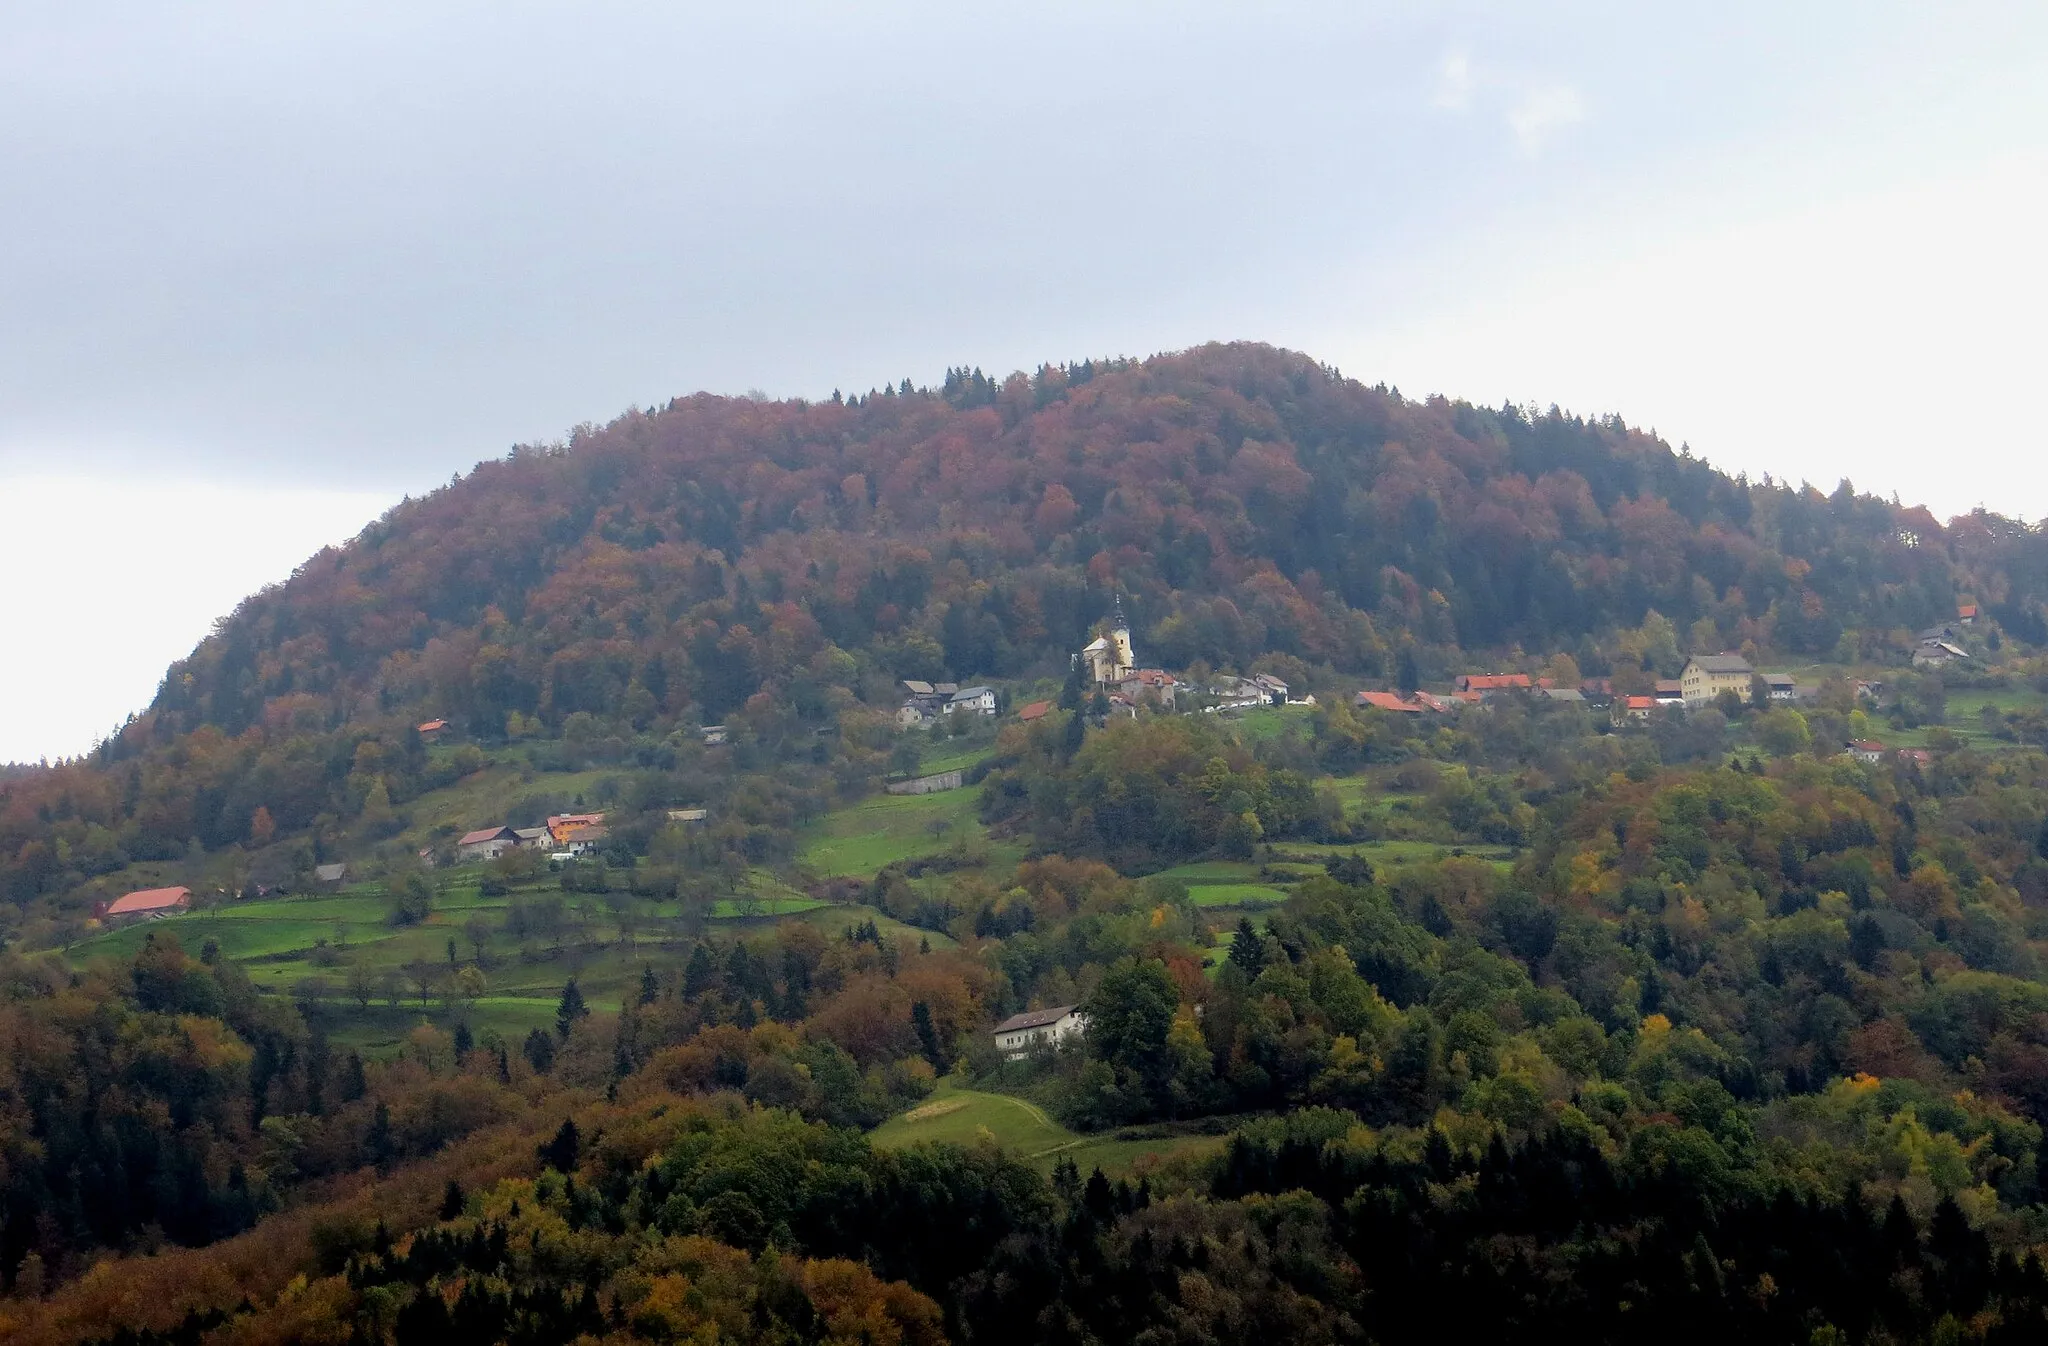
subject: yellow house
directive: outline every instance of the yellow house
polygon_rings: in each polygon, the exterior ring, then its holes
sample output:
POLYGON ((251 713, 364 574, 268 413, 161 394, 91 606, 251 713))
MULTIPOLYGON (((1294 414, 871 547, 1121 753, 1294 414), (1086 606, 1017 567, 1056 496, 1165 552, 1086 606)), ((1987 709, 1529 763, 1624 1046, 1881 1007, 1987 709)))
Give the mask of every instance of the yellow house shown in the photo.
POLYGON ((1711 704, 1723 691, 1730 691, 1745 699, 1749 696, 1754 670, 1742 655, 1730 653, 1696 655, 1691 658, 1682 673, 1680 679, 1683 703, 1689 710, 1711 704))

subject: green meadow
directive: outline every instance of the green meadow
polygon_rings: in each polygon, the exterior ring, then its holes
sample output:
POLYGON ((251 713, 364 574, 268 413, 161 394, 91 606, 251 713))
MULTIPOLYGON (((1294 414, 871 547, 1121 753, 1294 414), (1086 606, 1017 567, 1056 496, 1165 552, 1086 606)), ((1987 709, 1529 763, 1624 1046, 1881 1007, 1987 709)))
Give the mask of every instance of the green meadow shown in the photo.
POLYGON ((871 1143, 882 1149, 901 1149, 919 1143, 994 1144, 1048 1173, 1061 1159, 1072 1159, 1084 1176, 1099 1166, 1109 1177, 1126 1176, 1170 1155, 1220 1150, 1223 1136, 1167 1136, 1146 1139, 1121 1133, 1086 1135, 1065 1128, 1035 1104, 1013 1096, 974 1090, 949 1077, 924 1101, 871 1132, 871 1143))
MULTIPOLYGON (((878 795, 830 812, 803 831, 797 858, 800 867, 822 878, 870 876, 888 865, 944 851, 958 845, 978 846, 988 841, 977 813, 980 792, 970 787, 924 795, 878 795)), ((1021 848, 990 847, 991 852, 1013 849, 1021 856, 1021 848)))

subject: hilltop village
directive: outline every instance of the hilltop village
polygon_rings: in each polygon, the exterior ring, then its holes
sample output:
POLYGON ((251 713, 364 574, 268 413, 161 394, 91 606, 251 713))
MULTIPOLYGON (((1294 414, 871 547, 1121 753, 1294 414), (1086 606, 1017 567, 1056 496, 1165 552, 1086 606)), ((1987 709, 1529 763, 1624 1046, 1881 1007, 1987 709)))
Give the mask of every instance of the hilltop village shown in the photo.
MULTIPOLYGON (((1406 686, 1355 689, 1348 697, 1353 709, 1399 716, 1442 716, 1512 695, 1579 706, 1608 718, 1616 728, 1642 722, 1660 713, 1813 704, 1820 692, 1820 682, 1758 667, 1741 651, 1691 653, 1675 678, 1635 672, 1565 681, 1550 673, 1515 671, 1457 673, 1448 687, 1427 691, 1417 678, 1406 686)), ((1233 713, 1260 707, 1317 706, 1315 692, 1295 694, 1288 681, 1271 672, 1180 674, 1141 665, 1119 601, 1101 633, 1070 658, 1069 696, 1078 687, 1086 710, 1097 723, 1149 713, 1233 713)), ((958 714, 995 717, 1007 702, 994 686, 906 680, 896 722, 904 730, 931 728, 958 714)), ((1975 604, 1962 604, 1955 622, 1920 631, 1910 662, 1915 670, 1937 670, 1969 664, 1973 657, 1962 642, 1977 613, 1975 604)), ((1843 680, 1856 705, 1874 709, 1884 702, 1887 684, 1878 678, 1848 678, 1843 680)), ((1844 741, 1843 750, 1859 757, 1883 752, 1883 745, 1872 738, 1844 741)), ((1018 707, 1018 718, 1028 723, 1046 715, 1056 703, 1041 699, 1018 707)))

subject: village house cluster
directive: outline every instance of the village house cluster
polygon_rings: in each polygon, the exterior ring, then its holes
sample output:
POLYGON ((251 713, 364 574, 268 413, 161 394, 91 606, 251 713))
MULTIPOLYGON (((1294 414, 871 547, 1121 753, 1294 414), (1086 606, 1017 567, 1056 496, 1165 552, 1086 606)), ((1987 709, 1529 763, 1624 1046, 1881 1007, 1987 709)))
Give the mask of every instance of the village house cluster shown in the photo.
POLYGON ((503 825, 471 831, 457 840, 456 855, 459 862, 488 861, 517 849, 545 850, 552 859, 564 860, 577 858, 594 852, 608 837, 604 813, 551 815, 543 827, 515 828, 503 825))
POLYGON ((898 714, 898 726, 905 729, 927 726, 944 716, 960 713, 994 716, 998 709, 995 689, 985 685, 961 686, 950 682, 932 683, 920 680, 903 680, 906 695, 898 714))

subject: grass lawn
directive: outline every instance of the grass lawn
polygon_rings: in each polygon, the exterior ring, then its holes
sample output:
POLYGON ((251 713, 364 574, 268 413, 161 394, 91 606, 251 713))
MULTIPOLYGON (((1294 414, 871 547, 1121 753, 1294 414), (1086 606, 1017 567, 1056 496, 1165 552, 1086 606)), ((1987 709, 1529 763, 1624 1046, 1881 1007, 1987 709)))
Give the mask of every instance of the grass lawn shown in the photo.
POLYGON ((993 742, 964 747, 955 747, 949 744, 943 747, 934 747, 921 761, 917 775, 922 776, 936 774, 953 770, 967 770, 994 754, 993 742))
POLYGON ((522 763, 491 765, 444 788, 421 795, 403 806, 412 821, 401 837, 410 845, 423 845, 451 830, 457 835, 503 822, 507 811, 520 800, 536 795, 571 800, 581 795, 589 808, 603 807, 591 803, 604 779, 621 777, 622 772, 615 768, 571 773, 533 772, 522 763))
POLYGON ((1186 884, 1191 902, 1203 907, 1264 906, 1283 902, 1287 896, 1286 891, 1258 878, 1258 867, 1247 862, 1214 860, 1190 863, 1167 869, 1152 877, 1176 879, 1186 884))
POLYGON ((835 937, 843 935, 846 930, 864 921, 873 921, 883 937, 892 943, 914 948, 922 941, 928 941, 935 951, 957 947, 957 942, 949 935, 912 926, 865 904, 830 905, 819 904, 816 908, 805 913, 802 919, 835 937))
POLYGON ((1279 737, 1291 728, 1305 737, 1311 733, 1315 708, 1302 706, 1248 708, 1225 721, 1235 726, 1240 736, 1248 742, 1255 743, 1279 737))
POLYGON ((960 842, 983 842, 987 835, 977 816, 979 791, 967 788, 924 795, 876 795, 843 809, 835 809, 806 829, 798 853, 798 864, 821 877, 867 877, 891 863, 940 852, 960 842))
POLYGON ((1084 1176, 1100 1166, 1108 1177, 1127 1176, 1152 1156, 1220 1150, 1226 1141, 1221 1135, 1122 1140, 1113 1133, 1092 1136, 1071 1132, 1031 1102, 1010 1096, 973 1090, 950 1079, 942 1081, 928 1099, 876 1129, 869 1138, 880 1149, 896 1149, 923 1142, 969 1145, 992 1142, 1048 1173, 1062 1158, 1071 1158, 1084 1176))

